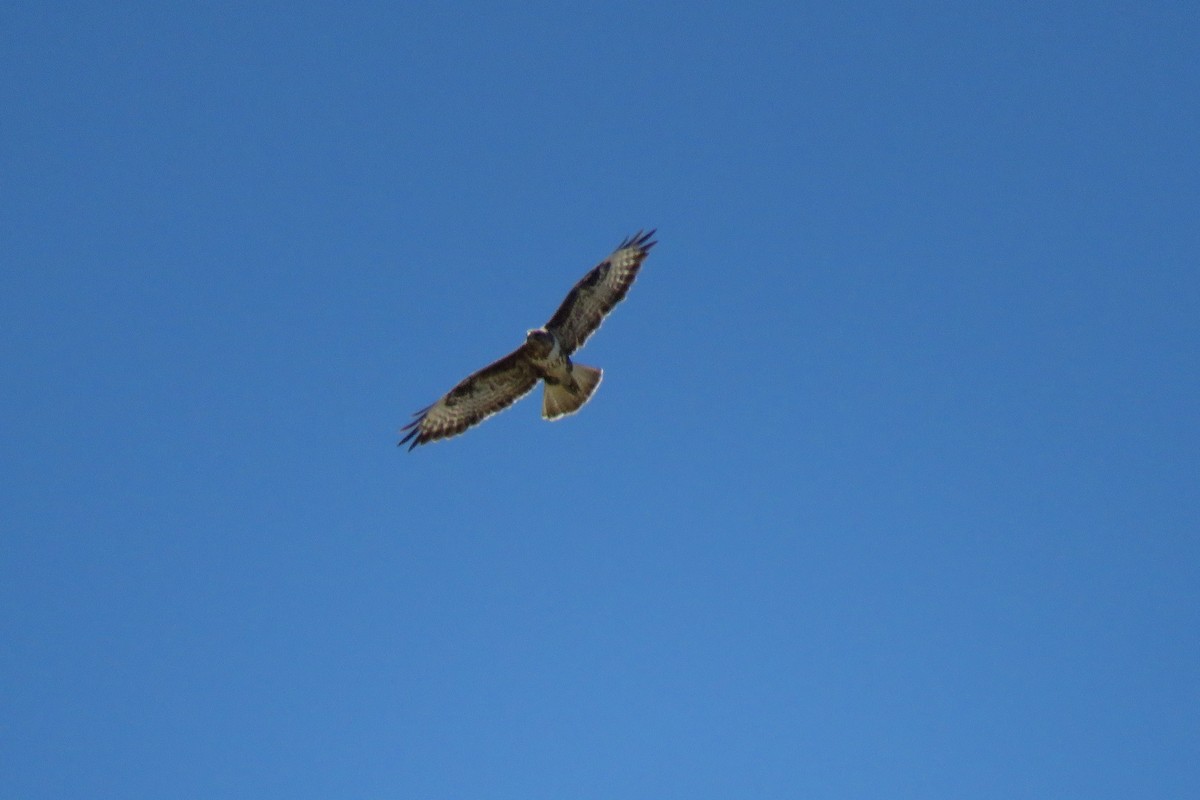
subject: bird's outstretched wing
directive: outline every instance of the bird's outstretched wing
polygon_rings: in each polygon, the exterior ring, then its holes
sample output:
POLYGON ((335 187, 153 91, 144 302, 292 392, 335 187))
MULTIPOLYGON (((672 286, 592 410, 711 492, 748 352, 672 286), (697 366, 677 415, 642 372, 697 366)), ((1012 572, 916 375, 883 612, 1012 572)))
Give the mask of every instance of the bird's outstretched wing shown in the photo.
POLYGON ((467 377, 434 404, 415 413, 416 419, 401 429, 408 432, 398 444, 402 445, 412 439, 409 450, 425 443, 455 436, 507 407, 531 391, 540 377, 526 355, 526 344, 512 353, 467 377))
POLYGON ((589 336, 599 328, 605 317, 625 296, 636 277, 643 261, 656 242, 650 240, 656 231, 652 230, 645 233, 639 232, 623 241, 609 257, 586 274, 571 290, 545 328, 554 334, 563 350, 569 355, 582 346, 589 336))

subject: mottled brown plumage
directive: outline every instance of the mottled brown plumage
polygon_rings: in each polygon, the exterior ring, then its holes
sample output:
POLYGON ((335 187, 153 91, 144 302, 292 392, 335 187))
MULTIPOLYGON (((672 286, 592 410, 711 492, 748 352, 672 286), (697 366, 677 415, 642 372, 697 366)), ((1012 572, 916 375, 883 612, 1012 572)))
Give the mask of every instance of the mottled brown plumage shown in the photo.
POLYGON ((434 404, 415 413, 415 420, 402 428, 407 433, 400 442, 401 446, 411 440, 410 450, 421 444, 457 435, 509 406, 532 390, 540 379, 544 381, 543 416, 548 419, 556 419, 576 411, 585 404, 600 383, 602 372, 598 369, 572 363, 570 357, 601 324, 612 308, 624 298, 654 242, 652 229, 649 233, 639 233, 623 241, 611 255, 585 275, 572 289, 545 328, 528 331, 526 342, 512 353, 467 377, 434 404))
POLYGON ((622 242, 610 257, 588 272, 571 290, 545 328, 555 335, 567 356, 580 348, 601 325, 605 317, 625 296, 633 283, 648 252, 655 243, 650 240, 655 230, 644 234, 640 232, 622 242))

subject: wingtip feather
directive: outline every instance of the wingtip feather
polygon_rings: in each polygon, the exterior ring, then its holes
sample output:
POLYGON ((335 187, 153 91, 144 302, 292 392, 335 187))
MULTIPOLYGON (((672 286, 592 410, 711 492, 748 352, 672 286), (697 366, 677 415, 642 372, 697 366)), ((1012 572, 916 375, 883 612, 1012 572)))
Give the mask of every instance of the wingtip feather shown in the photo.
POLYGON ((630 236, 626 237, 616 249, 620 250, 630 247, 636 247, 644 252, 648 251, 652 247, 658 242, 650 241, 657 231, 656 227, 647 231, 640 229, 635 233, 630 236))

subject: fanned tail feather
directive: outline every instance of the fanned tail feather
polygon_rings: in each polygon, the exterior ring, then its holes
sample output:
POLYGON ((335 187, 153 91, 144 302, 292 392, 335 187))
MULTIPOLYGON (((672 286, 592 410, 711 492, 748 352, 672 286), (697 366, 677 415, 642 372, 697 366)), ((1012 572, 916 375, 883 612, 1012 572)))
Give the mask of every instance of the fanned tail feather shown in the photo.
POLYGON ((548 420, 555 420, 578 411, 590 398, 600 383, 603 370, 579 364, 572 364, 572 372, 573 386, 565 383, 555 384, 545 383, 543 397, 543 417, 548 420))

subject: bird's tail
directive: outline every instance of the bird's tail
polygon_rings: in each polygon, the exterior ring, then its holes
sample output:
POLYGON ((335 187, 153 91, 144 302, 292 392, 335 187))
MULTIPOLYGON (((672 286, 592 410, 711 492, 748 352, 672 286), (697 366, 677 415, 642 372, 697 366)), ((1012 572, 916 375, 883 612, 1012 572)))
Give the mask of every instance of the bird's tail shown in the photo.
POLYGON ((554 420, 577 411, 588 401, 600 383, 603 370, 579 364, 572 364, 572 384, 564 383, 555 384, 545 383, 543 397, 543 417, 548 420, 554 420))

